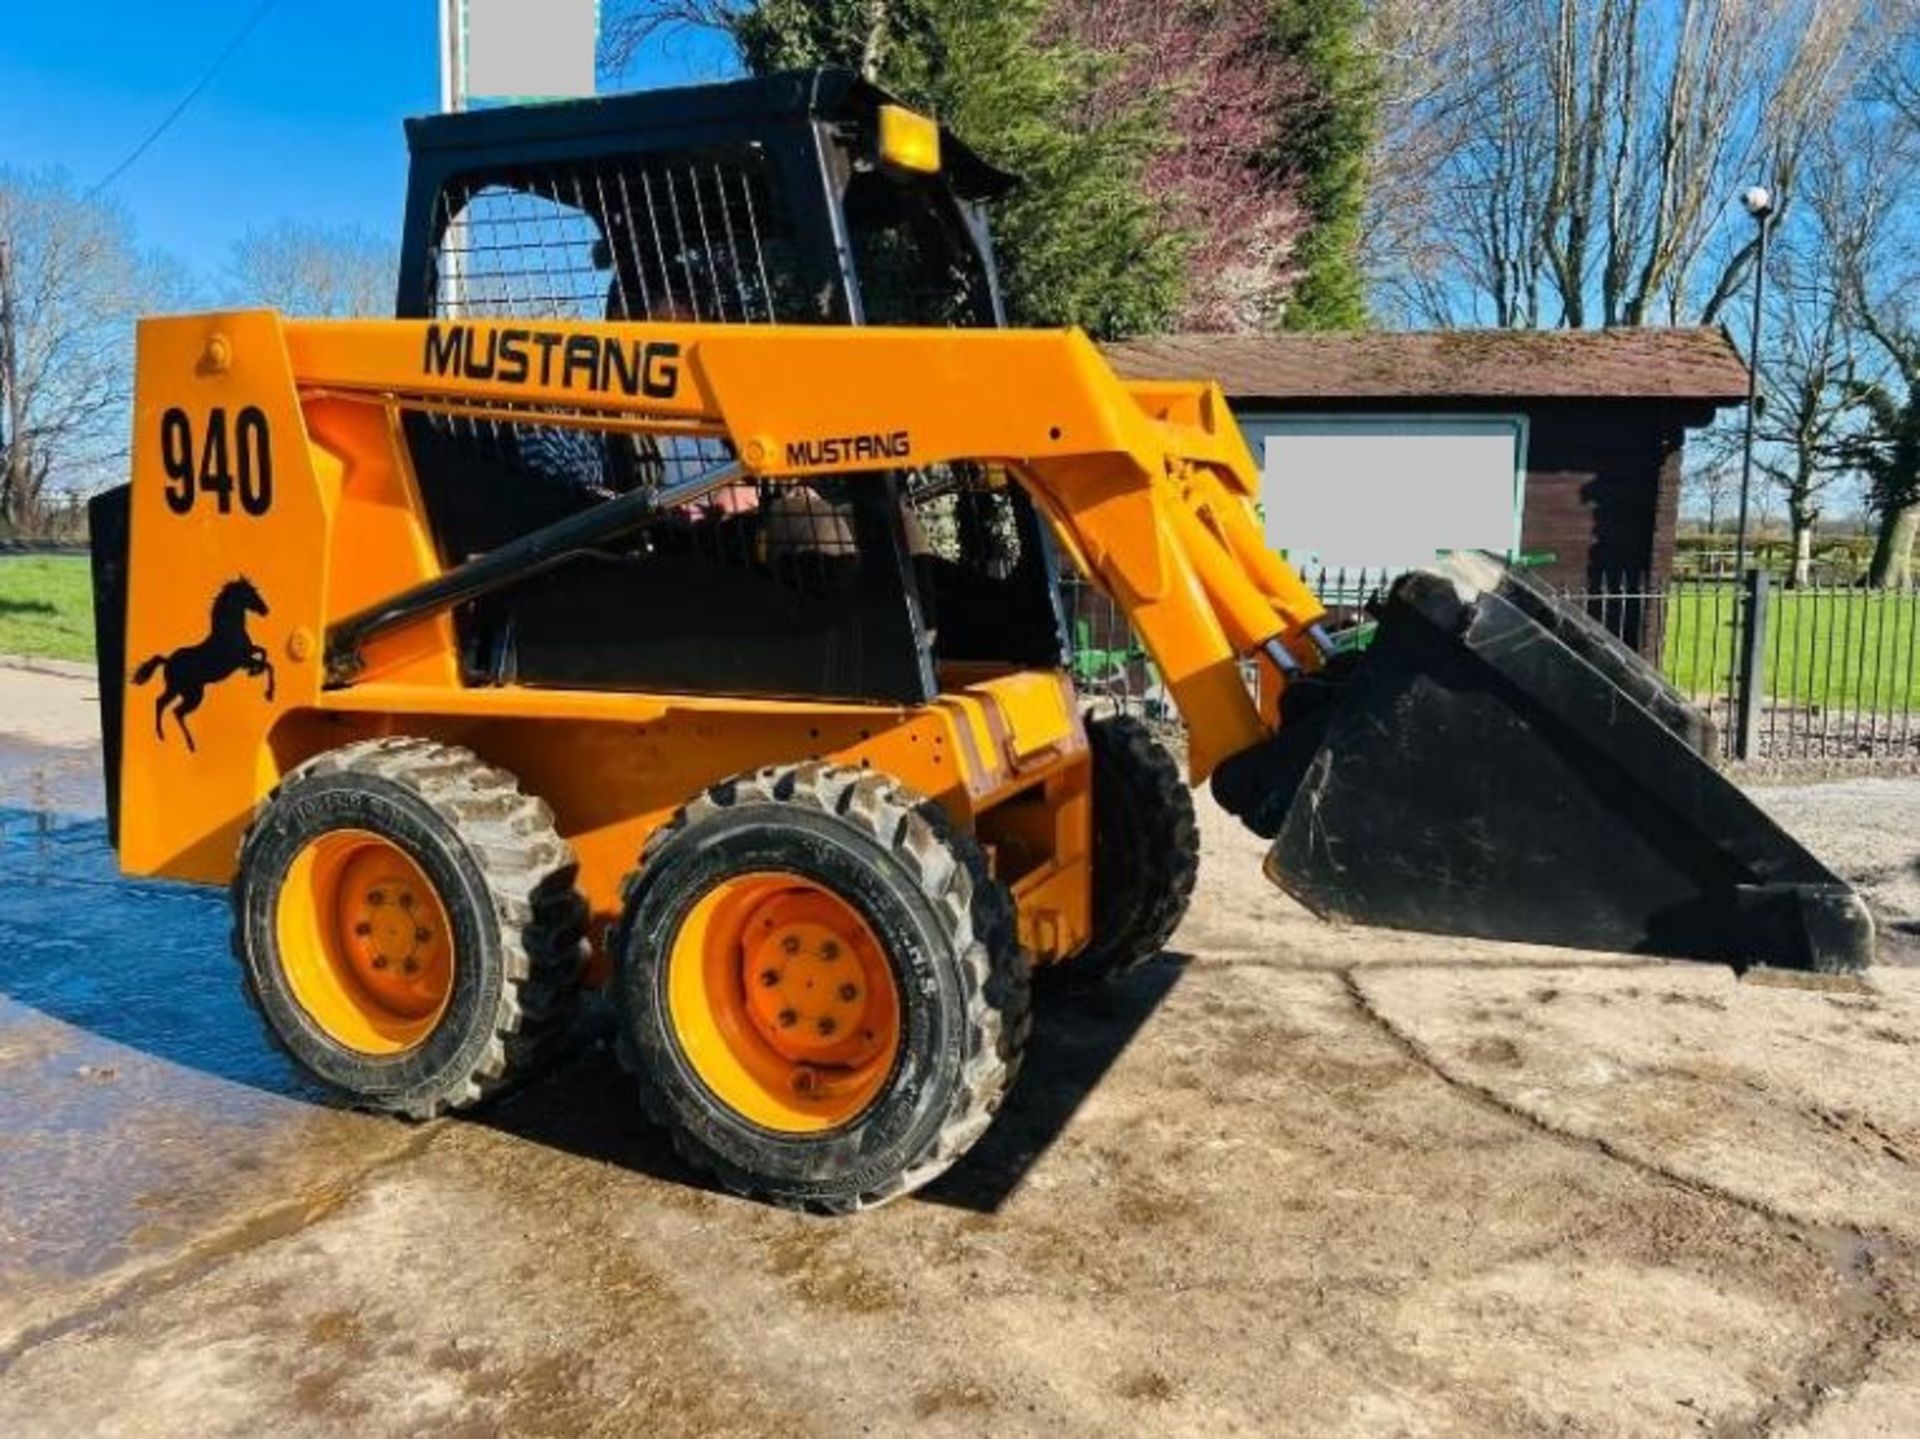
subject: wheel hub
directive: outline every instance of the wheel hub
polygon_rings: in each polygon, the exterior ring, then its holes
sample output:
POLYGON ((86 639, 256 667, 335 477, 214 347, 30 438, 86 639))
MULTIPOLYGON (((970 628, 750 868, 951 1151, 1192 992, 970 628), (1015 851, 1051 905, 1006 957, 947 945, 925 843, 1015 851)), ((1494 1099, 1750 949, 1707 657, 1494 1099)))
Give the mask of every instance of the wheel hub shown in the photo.
POLYGON ((697 903, 674 938, 667 964, 670 1009, 681 1050, 714 1097, 757 1125, 783 1133, 815 1133, 852 1121, 880 1094, 891 1075, 903 1038, 902 999, 887 953, 855 904, 826 887, 787 872, 757 871, 722 880, 697 903))
POLYGON ((365 1055, 389 1055, 409 1050, 424 1041, 443 1016, 453 991, 455 960, 449 917, 431 881, 408 854, 385 837, 364 831, 342 830, 320 836, 297 856, 281 887, 278 919, 280 955, 294 998, 333 1042, 365 1055))
POLYGON ((434 896, 409 871, 413 867, 395 852, 384 848, 364 850, 347 865, 338 892, 345 952, 357 978, 383 1005, 411 1019, 432 1013, 442 1001, 449 954, 445 923, 434 896))
MULTIPOLYGON (((865 936, 850 932, 829 901, 804 892, 783 894, 761 905, 746 925, 742 948, 742 985, 755 1029, 778 1053, 792 1060, 825 1065, 848 1066, 862 1064, 880 1048, 880 1035, 869 1015, 871 992, 865 936)), ((800 1087, 821 1082, 818 1075, 798 1078, 800 1087)))

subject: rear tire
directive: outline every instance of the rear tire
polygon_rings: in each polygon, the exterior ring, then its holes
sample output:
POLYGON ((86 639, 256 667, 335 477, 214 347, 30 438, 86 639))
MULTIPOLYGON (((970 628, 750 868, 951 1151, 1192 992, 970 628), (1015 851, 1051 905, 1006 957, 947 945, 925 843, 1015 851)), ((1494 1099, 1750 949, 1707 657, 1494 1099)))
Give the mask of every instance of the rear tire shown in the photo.
POLYGON ((613 947, 621 1061, 636 1075, 649 1117, 669 1130, 681 1155, 737 1192, 796 1208, 841 1214, 896 1198, 938 1176, 984 1132, 1017 1072, 1028 1031, 1028 960, 1017 942, 1011 898, 990 876, 981 850, 931 803, 880 774, 812 763, 764 770, 714 786, 653 835, 626 886, 625 914, 613 947))
POLYGON ((298 1067, 355 1106, 421 1119, 478 1103, 529 1073, 567 1036, 574 1016, 584 955, 585 901, 574 888, 575 862, 545 803, 520 791, 514 778, 466 750, 411 737, 360 742, 320 755, 291 773, 260 807, 245 838, 233 887, 233 948, 270 1034, 298 1067))
POLYGON ((1114 714, 1089 721, 1086 726, 1093 765, 1092 939, 1086 949, 1066 960, 1062 973, 1076 980, 1104 979, 1122 974, 1159 954, 1185 915, 1197 880, 1199 839, 1193 801, 1177 762, 1140 719, 1114 714))

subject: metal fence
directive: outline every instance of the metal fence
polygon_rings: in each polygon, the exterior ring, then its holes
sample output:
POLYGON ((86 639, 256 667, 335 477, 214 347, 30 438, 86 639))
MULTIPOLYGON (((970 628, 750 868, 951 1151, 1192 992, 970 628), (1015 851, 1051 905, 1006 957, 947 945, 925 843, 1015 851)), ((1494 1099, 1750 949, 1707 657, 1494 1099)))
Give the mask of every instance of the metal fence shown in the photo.
POLYGON ((1790 588, 1766 570, 1751 570, 1743 581, 1682 576, 1658 587, 1631 580, 1609 581, 1567 596, 1657 661, 1669 681, 1709 713, 1719 729, 1724 757, 1745 760, 1920 760, 1920 591, 1826 584, 1790 588))
MULTIPOLYGON (((1147 654, 1118 605, 1077 575, 1067 574, 1061 578, 1061 595, 1067 622, 1072 673, 1082 694, 1128 713, 1140 713, 1151 719, 1177 719, 1147 654)), ((1396 574, 1393 570, 1336 568, 1309 571, 1303 576, 1329 611, 1329 628, 1336 630, 1367 621, 1367 605, 1383 593, 1396 574)), ((1253 683, 1252 662, 1246 666, 1249 685, 1253 683)))
POLYGON ((1071 671, 1081 695, 1129 713, 1145 712, 1164 717, 1169 715, 1168 706, 1146 655, 1124 614, 1108 597, 1076 575, 1064 575, 1059 588, 1067 626, 1071 671))
MULTIPOLYGON (((1659 665, 1664 675, 1715 722, 1724 758, 1754 761, 1920 761, 1920 590, 1883 591, 1832 583, 1790 589, 1766 571, 1751 571, 1743 582, 1704 576, 1677 576, 1657 585, 1636 577, 1611 578, 1563 594, 1659 665)), ((1151 666, 1118 608, 1092 588, 1075 579, 1064 587, 1076 677, 1083 689, 1125 708, 1168 713, 1151 666)), ((1308 572, 1306 578, 1340 624, 1364 620, 1366 603, 1392 581, 1385 571, 1308 572)))

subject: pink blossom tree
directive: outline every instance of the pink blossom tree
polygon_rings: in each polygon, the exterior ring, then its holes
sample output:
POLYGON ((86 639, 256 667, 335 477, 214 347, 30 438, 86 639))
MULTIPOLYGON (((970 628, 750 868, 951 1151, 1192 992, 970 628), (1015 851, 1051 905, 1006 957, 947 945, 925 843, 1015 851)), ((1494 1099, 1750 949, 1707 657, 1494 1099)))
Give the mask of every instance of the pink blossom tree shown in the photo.
POLYGON ((1183 328, 1212 332, 1274 328, 1298 276, 1294 247, 1307 222, 1298 182, 1277 159, 1286 110, 1310 97, 1311 81, 1300 69, 1275 52, 1269 40, 1267 7, 1255 0, 1168 4, 1165 0, 1058 0, 1052 22, 1063 35, 1112 62, 1093 103, 1120 109, 1147 93, 1164 97, 1167 143, 1147 168, 1145 183, 1162 204, 1165 223, 1187 236, 1185 300, 1178 320, 1183 328))

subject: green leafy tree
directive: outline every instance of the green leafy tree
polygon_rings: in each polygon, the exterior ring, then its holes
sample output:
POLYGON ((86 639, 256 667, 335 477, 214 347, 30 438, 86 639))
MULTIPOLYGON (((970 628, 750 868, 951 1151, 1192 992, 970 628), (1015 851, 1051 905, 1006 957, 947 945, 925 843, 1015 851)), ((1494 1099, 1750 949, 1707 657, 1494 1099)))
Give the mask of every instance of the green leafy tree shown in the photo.
POLYGON ((1275 54, 1268 38, 1269 0, 1049 0, 1049 26, 1073 43, 1106 58, 1102 84, 1089 113, 1126 112, 1151 95, 1166 129, 1166 140, 1140 178, 1167 223, 1177 226, 1183 238, 1182 303, 1174 322, 1182 330, 1214 332, 1275 329, 1298 275, 1293 250, 1303 225, 1296 177, 1276 159, 1276 122, 1305 90, 1304 77, 1275 54))
POLYGON ((1164 329, 1181 305, 1187 235, 1167 217, 1141 176, 1168 143, 1162 109, 1151 96, 1127 106, 1094 103, 1113 60, 1069 38, 1052 23, 1044 0, 632 0, 610 8, 606 33, 610 69, 617 70, 643 44, 674 25, 719 29, 731 38, 746 68, 756 74, 830 63, 852 68, 943 120, 985 158, 1021 178, 1021 186, 997 205, 993 226, 1010 317, 1019 325, 1077 324, 1102 337, 1164 329))
POLYGON ((1276 159, 1280 167, 1298 175, 1308 226, 1294 253, 1302 276, 1283 315, 1286 328, 1296 330, 1358 329, 1368 324, 1367 285, 1360 255, 1370 156, 1378 120, 1379 89, 1375 62, 1367 43, 1367 0, 1274 0, 1271 39, 1282 56, 1306 75, 1306 93, 1280 115, 1276 159))

